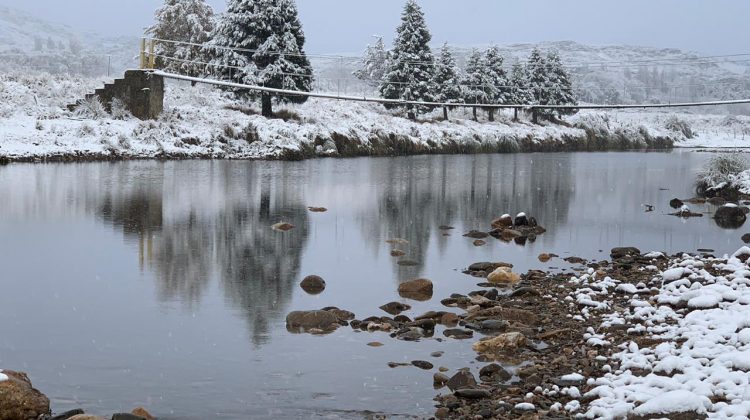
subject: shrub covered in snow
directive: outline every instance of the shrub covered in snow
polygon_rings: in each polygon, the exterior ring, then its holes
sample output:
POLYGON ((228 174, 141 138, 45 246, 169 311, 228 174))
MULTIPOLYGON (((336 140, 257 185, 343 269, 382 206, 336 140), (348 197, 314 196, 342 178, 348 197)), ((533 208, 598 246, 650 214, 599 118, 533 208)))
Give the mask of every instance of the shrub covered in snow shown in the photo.
POLYGON ((698 175, 697 183, 699 187, 707 189, 718 189, 731 184, 740 173, 750 168, 750 164, 743 154, 735 152, 731 153, 721 153, 714 156, 708 161, 698 175))
POLYGON ((685 138, 690 139, 694 138, 695 134, 692 129, 691 124, 686 120, 679 117, 675 115, 671 115, 665 120, 664 127, 668 130, 682 134, 685 138))

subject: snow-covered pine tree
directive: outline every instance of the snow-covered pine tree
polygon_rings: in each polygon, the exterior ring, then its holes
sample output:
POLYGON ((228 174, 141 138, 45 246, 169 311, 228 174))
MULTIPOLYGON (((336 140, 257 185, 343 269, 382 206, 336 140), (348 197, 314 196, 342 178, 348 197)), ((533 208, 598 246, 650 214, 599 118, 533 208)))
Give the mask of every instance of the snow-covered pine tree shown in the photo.
POLYGON ((154 52, 157 56, 155 61, 157 67, 166 71, 189 76, 195 76, 206 71, 205 65, 199 63, 205 62, 202 45, 207 42, 214 27, 214 16, 212 8, 203 0, 165 0, 163 6, 155 11, 156 24, 147 29, 147 34, 157 39, 155 43, 154 52))
MULTIPOLYGON (((544 57, 538 48, 534 48, 529 57, 527 65, 528 83, 531 100, 531 105, 548 105, 550 102, 550 96, 548 86, 549 81, 548 74, 548 68, 544 57)), ((543 115, 547 116, 551 115, 548 109, 535 110, 533 117, 535 123, 537 119, 537 115, 543 115)))
MULTIPOLYGON (((222 16, 207 47, 212 57, 211 62, 222 77, 236 82, 273 88, 303 92, 311 92, 313 77, 312 67, 304 51, 305 38, 294 0, 229 0, 227 12, 222 16)), ((272 94, 261 93, 262 114, 267 117, 272 117, 272 94)), ((275 95, 276 102, 304 103, 308 97, 304 95, 275 95)))
MULTIPOLYGON (((442 46, 440 57, 436 65, 434 79, 434 84, 436 88, 436 101, 446 103, 463 103, 463 93, 461 87, 461 77, 457 68, 455 59, 449 48, 447 42, 442 46)), ((448 111, 449 107, 443 107, 444 119, 449 120, 448 111)))
MULTIPOLYGON (((532 103, 531 93, 529 88, 528 77, 526 70, 523 64, 517 61, 512 66, 509 86, 511 86, 510 96, 508 102, 517 105, 526 105, 532 103)), ((514 108, 514 120, 518 120, 518 108, 514 108)))
MULTIPOLYGON (((402 16, 402 21, 397 30, 397 35, 390 56, 389 65, 380 88, 380 96, 386 99, 398 99, 408 101, 432 101, 435 90, 433 83, 434 57, 429 46, 431 35, 426 24, 423 11, 415 0, 407 0, 402 16)), ((430 107, 410 104, 404 106, 410 119, 416 119, 416 115, 431 111, 430 107)), ((401 105, 387 105, 387 109, 400 106, 401 105)))
MULTIPOLYGON (((493 104, 503 104, 508 103, 509 90, 508 86, 509 84, 507 74, 503 67, 504 63, 504 59, 497 46, 493 46, 485 51, 484 61, 486 76, 489 80, 489 84, 487 89, 488 103, 493 104)), ((495 108, 488 108, 489 121, 494 121, 495 108)))
MULTIPOLYGON (((486 67, 483 56, 477 49, 473 49, 467 61, 464 78, 462 84, 464 99, 464 103, 479 105, 489 103, 488 87, 491 83, 486 73, 486 67)), ((477 106, 472 108, 474 121, 478 120, 477 113, 477 106)))
POLYGON ((360 69, 356 70, 352 75, 365 82, 368 86, 375 87, 379 87, 382 81, 388 67, 388 54, 382 37, 378 37, 378 41, 373 45, 368 45, 363 56, 360 69))
MULTIPOLYGON (((558 52, 553 50, 549 52, 546 61, 547 62, 549 86, 549 104, 560 105, 569 105, 574 106, 578 104, 573 89, 571 78, 564 66, 558 52)), ((578 110, 574 108, 568 108, 566 109, 558 109, 557 112, 560 117, 563 115, 574 115, 578 110)))

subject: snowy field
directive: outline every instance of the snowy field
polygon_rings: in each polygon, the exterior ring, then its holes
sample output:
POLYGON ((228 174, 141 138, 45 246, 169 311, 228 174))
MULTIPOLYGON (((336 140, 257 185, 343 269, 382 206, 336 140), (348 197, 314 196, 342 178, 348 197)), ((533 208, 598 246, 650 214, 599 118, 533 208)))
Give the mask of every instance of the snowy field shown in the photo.
POLYGON ((65 107, 103 84, 105 80, 83 79, 60 76, 2 74, 0 78, 0 157, 10 160, 57 158, 106 158, 193 157, 242 159, 283 158, 369 154, 535 150, 566 150, 566 145, 586 142, 586 129, 604 139, 610 148, 622 148, 622 138, 632 143, 628 147, 645 147, 647 140, 653 138, 667 139, 679 147, 743 147, 750 144, 750 117, 640 112, 582 112, 568 119, 569 126, 546 123, 539 125, 531 124, 525 115, 520 122, 513 122, 511 113, 501 114, 496 122, 490 124, 482 114, 479 122, 471 121, 469 111, 453 111, 451 121, 441 121, 442 110, 437 110, 415 122, 375 105, 312 99, 303 105, 277 106, 276 111, 284 110, 284 119, 266 119, 258 115, 258 106, 253 102, 236 100, 229 94, 207 86, 192 87, 180 82, 168 82, 164 113, 158 121, 140 121, 120 112, 111 115, 89 110, 85 112, 70 112, 65 107))

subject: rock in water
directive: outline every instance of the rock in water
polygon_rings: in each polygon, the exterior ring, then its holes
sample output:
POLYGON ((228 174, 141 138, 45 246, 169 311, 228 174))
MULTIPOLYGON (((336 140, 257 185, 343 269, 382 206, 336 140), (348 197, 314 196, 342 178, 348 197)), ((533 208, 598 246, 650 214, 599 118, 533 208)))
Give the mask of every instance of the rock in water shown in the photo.
POLYGON ((486 232, 483 232, 475 230, 472 230, 462 236, 467 237, 474 239, 483 239, 488 237, 490 235, 486 232))
POLYGON ((131 411, 131 414, 142 417, 147 420, 156 420, 154 416, 153 416, 143 407, 138 407, 131 411))
POLYGON ((294 311, 287 315, 286 320, 287 329, 291 332, 299 333, 300 332, 307 332, 314 329, 326 332, 331 332, 339 326, 339 320, 334 314, 328 311, 318 310, 312 311, 294 311))
POLYGON ((538 256, 539 261, 543 263, 549 262, 551 258, 552 258, 550 254, 546 253, 543 253, 538 256))
POLYGON ((451 391, 455 391, 459 389, 467 388, 475 386, 477 384, 476 380, 471 372, 467 370, 461 370, 454 375, 454 376, 450 378, 446 384, 451 391))
POLYGON ((309 294, 314 295, 320 294, 324 291, 326 286, 326 282, 319 276, 315 275, 311 275, 304 278, 300 284, 302 289, 309 294))
POLYGON ((715 221, 718 226, 727 229, 735 229, 741 227, 745 222, 747 217, 744 211, 739 207, 735 205, 725 205, 718 208, 714 216, 715 221))
POLYGON ((513 225, 513 221, 512 217, 508 214, 503 214, 500 218, 496 219, 491 222, 491 227, 494 229, 508 228, 512 226, 513 225))
POLYGON ((514 226, 518 227, 523 226, 528 226, 529 222, 528 218, 526 214, 522 212, 517 215, 514 221, 514 226))
POLYGON ((634 257, 640 256, 641 252, 638 248, 632 247, 618 247, 612 249, 610 255, 612 259, 618 259, 629 256, 634 257))
POLYGON ((294 225, 284 222, 279 222, 281 223, 274 224, 272 227, 273 230, 285 232, 290 230, 294 228, 294 225))
POLYGON ((746 233, 748 234, 744 234, 741 238, 742 241, 747 244, 748 243, 750 243, 750 233, 746 233))
POLYGON ((473 242, 473 245, 478 247, 486 245, 486 242, 483 240, 478 239, 473 242))
POLYGON ((675 198, 669 202, 670 207, 674 208, 672 209, 677 209, 681 208, 684 204, 682 200, 675 198))
POLYGON ((520 276, 517 274, 512 272, 510 268, 506 267, 499 267, 489 274, 487 278, 490 282, 497 283, 516 283, 520 281, 520 276))
POLYGON ((433 384, 435 388, 441 388, 446 385, 446 384, 450 379, 445 374, 441 373, 438 372, 433 375, 433 384))
POLYGON ((393 257, 402 257, 406 255, 406 254, 404 251, 396 249, 392 250, 391 249, 390 255, 393 257))
POLYGON ((433 369, 434 365, 432 363, 425 361, 417 360, 411 362, 413 366, 417 367, 424 370, 429 370, 433 369))
POLYGON ((451 338, 458 339, 468 339, 473 337, 473 332, 470 330, 466 330, 458 328, 451 329, 447 329, 443 331, 444 336, 451 338))
POLYGON ((399 295, 405 298, 421 301, 423 301, 431 299, 433 294, 433 284, 430 280, 424 279, 417 279, 402 283, 398 288, 399 295))
POLYGON ((496 337, 479 341, 472 346, 474 350, 479 353, 493 353, 513 351, 528 344, 525 336, 518 332, 512 332, 510 333, 502 334, 496 337))
POLYGON ((50 403, 47 397, 33 387, 26 373, 20 372, 0 370, 0 420, 29 420, 36 419, 41 416, 50 414, 50 403))
POLYGON ((311 212, 320 213, 329 211, 324 207, 308 207, 308 210, 311 212))
POLYGON ((381 306, 379 308, 384 311, 391 315, 398 315, 405 311, 411 310, 411 306, 400 302, 392 302, 381 306))

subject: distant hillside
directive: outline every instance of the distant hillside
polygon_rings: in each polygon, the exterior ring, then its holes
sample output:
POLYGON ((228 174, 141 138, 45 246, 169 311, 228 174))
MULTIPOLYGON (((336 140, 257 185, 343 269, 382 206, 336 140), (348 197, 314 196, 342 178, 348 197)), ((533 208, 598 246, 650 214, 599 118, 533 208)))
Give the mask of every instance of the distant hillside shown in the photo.
MULTIPOLYGON (((524 61, 535 46, 545 51, 557 49, 573 74, 579 99, 583 102, 600 104, 625 103, 649 103, 750 98, 750 56, 722 58, 700 59, 703 55, 682 50, 632 46, 590 46, 568 41, 534 44, 521 44, 499 45, 509 67, 516 60, 524 61)), ((373 91, 350 76, 360 65, 355 57, 335 58, 314 57, 311 61, 315 67, 317 83, 324 88, 328 86, 346 93, 357 94, 373 91)), ((459 66, 463 66, 473 47, 455 47, 455 52, 459 66)), ((750 107, 732 107, 735 112, 749 113, 750 107)), ((476 48, 484 49, 488 45, 481 45, 476 48)))
POLYGON ((111 73, 118 73, 137 64, 134 58, 138 55, 138 38, 125 37, 109 38, 93 34, 80 33, 67 26, 48 22, 16 9, 0 6, 0 68, 25 68, 31 70, 44 70, 56 73, 68 72, 94 76, 106 75, 108 68, 111 73))

